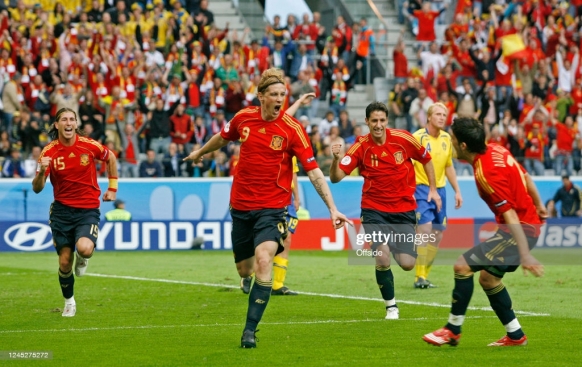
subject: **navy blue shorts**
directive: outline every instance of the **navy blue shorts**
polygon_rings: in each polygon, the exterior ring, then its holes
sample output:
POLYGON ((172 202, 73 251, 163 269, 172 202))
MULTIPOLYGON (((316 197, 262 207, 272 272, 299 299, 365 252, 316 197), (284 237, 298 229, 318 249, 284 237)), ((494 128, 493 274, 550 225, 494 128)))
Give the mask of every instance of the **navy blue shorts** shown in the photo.
POLYGON ((96 244, 98 235, 100 218, 100 213, 99 209, 92 209, 74 208, 67 206, 55 201, 51 204, 49 218, 49 223, 53 238, 53 244, 58 254, 63 247, 70 247, 74 252, 76 244, 81 237, 86 237, 92 240, 93 243, 96 244))
POLYGON ((231 208, 232 226, 232 230, 231 234, 233 250, 236 263, 255 256, 255 248, 262 243, 268 241, 273 241, 278 243, 277 255, 284 250, 283 243, 287 231, 286 212, 285 208, 279 209, 269 209, 246 211, 241 211, 231 208))

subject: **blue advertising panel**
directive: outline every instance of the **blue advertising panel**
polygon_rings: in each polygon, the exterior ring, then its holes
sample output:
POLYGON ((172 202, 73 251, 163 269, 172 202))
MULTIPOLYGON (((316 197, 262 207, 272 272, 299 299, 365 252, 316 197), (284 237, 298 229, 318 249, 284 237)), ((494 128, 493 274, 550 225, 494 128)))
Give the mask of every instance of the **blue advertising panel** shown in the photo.
MULTIPOLYGON (((116 251, 153 250, 190 250, 195 243, 202 246, 205 250, 227 250, 232 248, 230 235, 232 226, 231 221, 134 221, 130 222, 101 222, 96 250, 116 251)), ((0 252, 23 252, 54 251, 51 232, 47 222, 0 222, 0 252)))
MULTIPOLYGON (((230 220, 229 209, 229 198, 232 181, 228 178, 220 179, 203 178, 197 179, 176 178, 174 179, 120 179, 118 197, 126 202, 126 209, 131 212, 134 220, 145 221, 213 221, 230 220)), ((32 221, 47 222, 50 203, 53 201, 52 187, 48 181, 43 193, 33 194, 30 180, 20 179, 0 179, 0 221, 32 221)), ((447 214, 449 218, 484 218, 492 216, 490 210, 479 197, 472 177, 460 177, 459 182, 464 201, 462 208, 455 211, 452 188, 447 184, 447 214)), ((359 218, 362 185, 363 181, 360 177, 347 177, 341 183, 329 184, 338 209, 351 218, 359 218)), ((329 212, 321 199, 307 178, 302 177, 299 181, 299 189, 302 206, 310 212, 311 218, 318 219, 329 219, 329 212)), ((547 202, 561 185, 560 177, 536 179, 536 183, 542 199, 547 202)), ((101 208, 102 215, 113 208, 112 203, 102 203, 101 208)), ((107 180, 100 180, 101 190, 107 189, 107 180)), ((575 177, 573 181, 582 187, 582 179, 575 177)))

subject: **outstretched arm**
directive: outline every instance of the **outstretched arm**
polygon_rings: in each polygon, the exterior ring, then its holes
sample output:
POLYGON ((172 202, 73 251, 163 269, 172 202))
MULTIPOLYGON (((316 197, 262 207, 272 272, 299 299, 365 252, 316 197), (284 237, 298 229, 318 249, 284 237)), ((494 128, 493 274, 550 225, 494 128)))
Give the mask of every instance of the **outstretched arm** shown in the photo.
POLYGON ((311 102, 311 98, 315 98, 315 93, 308 93, 303 95, 288 108, 285 112, 287 114, 291 116, 294 116, 299 108, 304 104, 311 102))
POLYGON ((220 133, 217 133, 201 148, 190 153, 187 157, 182 160, 184 161, 188 161, 190 160, 196 163, 200 162, 203 156, 208 153, 212 152, 221 148, 227 145, 229 141, 223 138, 220 133))

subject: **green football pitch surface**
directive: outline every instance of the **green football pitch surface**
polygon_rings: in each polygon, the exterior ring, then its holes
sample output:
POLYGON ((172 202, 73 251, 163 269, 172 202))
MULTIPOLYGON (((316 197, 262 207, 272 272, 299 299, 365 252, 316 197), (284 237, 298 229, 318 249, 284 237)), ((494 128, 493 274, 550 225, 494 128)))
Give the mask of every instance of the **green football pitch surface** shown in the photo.
POLYGON ((547 265, 544 278, 525 277, 521 269, 505 277, 504 282, 513 299, 513 307, 530 342, 526 347, 494 348, 486 345, 504 336, 505 330, 489 307, 487 299, 477 283, 458 347, 435 347, 422 342, 421 336, 443 326, 448 317, 453 281, 451 261, 458 256, 459 251, 442 251, 430 278, 439 288, 424 290, 413 289, 414 272, 405 272, 393 265, 400 320, 384 320, 385 310, 374 276, 374 267, 349 265, 347 252, 291 252, 286 285, 302 293, 297 296, 272 296, 259 328, 257 349, 240 349, 240 338, 244 325, 248 299, 238 288, 239 281, 231 252, 192 251, 174 252, 99 252, 90 261, 87 275, 75 281, 77 315, 72 318, 61 317, 63 302, 57 277, 57 257, 55 253, 0 253, 0 357, 0 366, 25 365, 42 366, 325 366, 581 366, 582 326, 582 273, 581 250, 539 250, 533 253, 547 265), (7 360, 7 351, 46 351, 51 353, 51 360, 7 360))

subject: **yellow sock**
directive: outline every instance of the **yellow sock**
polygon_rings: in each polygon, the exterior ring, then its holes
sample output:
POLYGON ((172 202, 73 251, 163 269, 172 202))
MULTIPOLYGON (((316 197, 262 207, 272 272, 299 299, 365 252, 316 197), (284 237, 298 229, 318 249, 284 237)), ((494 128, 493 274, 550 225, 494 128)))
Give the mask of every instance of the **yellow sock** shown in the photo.
POLYGON ((283 287, 286 276, 288 261, 289 260, 279 256, 274 256, 274 272, 273 289, 275 290, 279 289, 283 287))
POLYGON ((422 278, 426 279, 426 275, 427 253, 427 247, 423 246, 418 246, 417 249, 416 270, 416 277, 415 281, 419 281, 418 280, 419 277, 424 277, 422 278))
POLYGON ((427 264, 425 273, 427 278, 430 272, 437 253, 438 251, 438 247, 431 243, 429 243, 426 248, 427 254, 426 259, 427 257, 426 264, 427 264))

